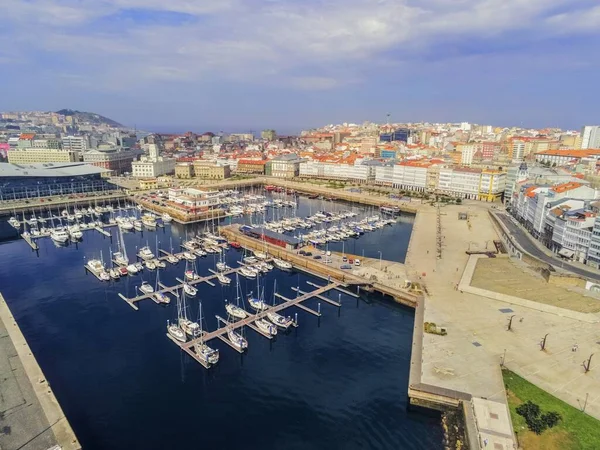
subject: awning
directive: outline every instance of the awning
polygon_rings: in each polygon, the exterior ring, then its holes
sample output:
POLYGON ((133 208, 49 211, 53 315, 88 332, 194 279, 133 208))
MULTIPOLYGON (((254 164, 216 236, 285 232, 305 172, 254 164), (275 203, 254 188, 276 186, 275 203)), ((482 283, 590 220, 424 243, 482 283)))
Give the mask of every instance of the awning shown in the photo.
POLYGON ((566 249, 562 249, 557 253, 560 255, 567 258, 571 258, 574 256, 574 252, 570 250, 566 249))

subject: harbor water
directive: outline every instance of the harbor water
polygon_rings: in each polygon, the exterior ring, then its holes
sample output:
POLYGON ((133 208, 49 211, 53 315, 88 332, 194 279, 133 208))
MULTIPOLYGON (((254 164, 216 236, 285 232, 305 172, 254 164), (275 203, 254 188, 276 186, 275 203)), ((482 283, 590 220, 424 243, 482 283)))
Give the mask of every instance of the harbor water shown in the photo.
MULTIPOLYGON (((248 328, 244 333, 250 345, 247 354, 240 355, 217 339, 209 344, 221 351, 220 363, 209 371, 190 358, 166 337, 166 322, 177 318, 175 301, 164 307, 145 299, 135 312, 117 293, 133 298, 143 280, 154 285, 157 271, 148 271, 116 281, 101 282, 84 270, 85 260, 102 256, 108 265, 110 250, 117 250, 118 228, 111 227, 112 240, 93 230, 85 231, 82 243, 57 246, 48 238, 38 239, 39 251, 35 252, 21 239, 7 238, 16 233, 2 222, 0 288, 84 449, 162 449, 182 447, 216 449, 433 449, 442 447, 442 433, 439 418, 410 413, 406 409, 408 376, 414 312, 372 295, 358 299, 332 291, 328 295, 344 304, 340 309, 325 303, 321 304, 321 319, 291 307, 285 315, 298 313, 299 327, 269 341, 248 328)), ((410 217, 403 217, 398 223, 345 242, 344 251, 377 258, 383 248, 383 259, 404 261, 412 225, 410 217)), ((314 289, 307 281, 323 285, 324 281, 298 272, 282 272, 275 269, 258 281, 239 278, 242 295, 264 289, 265 301, 272 303, 274 290, 289 298, 295 297, 294 286, 306 292, 314 289)), ((224 301, 236 301, 235 279, 231 286, 199 284, 197 297, 188 300, 188 316, 196 321, 202 299, 203 327, 212 331, 218 327, 215 315, 225 316, 224 301)), ((123 233, 128 255, 132 261, 137 248, 148 244, 152 249, 178 247, 182 239, 204 228, 201 224, 186 227, 174 224, 150 231, 123 233)), ((359 207, 302 198, 296 214, 306 215, 319 209, 330 210, 359 207)), ((161 282, 173 286, 184 275, 185 261, 160 271, 161 282)), ((197 259, 196 270, 203 276, 216 267, 216 255, 197 259)), ((229 265, 235 267, 243 254, 232 248, 225 254, 229 265)), ((318 299, 310 299, 304 305, 316 310, 318 299)), ((238 220, 248 223, 249 216, 238 220)))

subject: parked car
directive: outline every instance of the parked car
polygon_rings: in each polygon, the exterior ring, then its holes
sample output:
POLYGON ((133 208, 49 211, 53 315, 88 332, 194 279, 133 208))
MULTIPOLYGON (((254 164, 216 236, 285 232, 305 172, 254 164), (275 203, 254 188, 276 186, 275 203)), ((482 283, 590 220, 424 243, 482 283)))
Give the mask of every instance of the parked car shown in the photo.
POLYGON ((357 258, 354 262, 355 267, 356 266, 360 266, 361 265, 361 261, 358 259, 357 258))
POLYGON ((345 270, 352 269, 352 266, 349 264, 342 264, 339 268, 345 270))
POLYGON ((345 264, 348 260, 347 255, 346 257, 345 254, 342 258, 342 260, 345 264))
POLYGON ((306 252, 303 250, 301 250, 297 253, 300 255, 306 255, 306 252))
POLYGON ((313 258, 313 259, 318 260, 322 259, 321 255, 315 255, 313 258))
POLYGON ((313 255, 312 252, 308 251, 306 253, 305 251, 305 256, 311 256, 313 255))
POLYGON ((348 259, 348 264, 353 265, 354 263, 354 259, 348 259))

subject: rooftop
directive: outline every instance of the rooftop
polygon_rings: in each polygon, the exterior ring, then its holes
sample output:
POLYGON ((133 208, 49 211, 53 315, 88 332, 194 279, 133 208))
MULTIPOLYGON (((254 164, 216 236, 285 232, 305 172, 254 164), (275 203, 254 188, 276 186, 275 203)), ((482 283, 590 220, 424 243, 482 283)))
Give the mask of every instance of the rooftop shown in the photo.
POLYGON ((88 164, 80 163, 42 163, 20 164, 0 163, 0 177, 47 177, 76 176, 98 174, 109 172, 109 170, 88 164))

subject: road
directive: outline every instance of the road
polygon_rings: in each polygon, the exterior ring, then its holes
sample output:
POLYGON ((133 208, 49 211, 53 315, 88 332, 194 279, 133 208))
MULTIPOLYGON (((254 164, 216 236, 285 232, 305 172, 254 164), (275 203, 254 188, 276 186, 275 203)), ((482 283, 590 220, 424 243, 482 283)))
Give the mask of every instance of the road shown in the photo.
POLYGON ((594 281, 600 282, 600 272, 586 269, 572 265, 557 257, 550 256, 536 246, 532 240, 533 238, 526 232, 512 221, 510 217, 504 213, 498 212, 496 216, 506 227, 522 248, 524 250, 533 256, 554 266, 558 267, 594 281))

